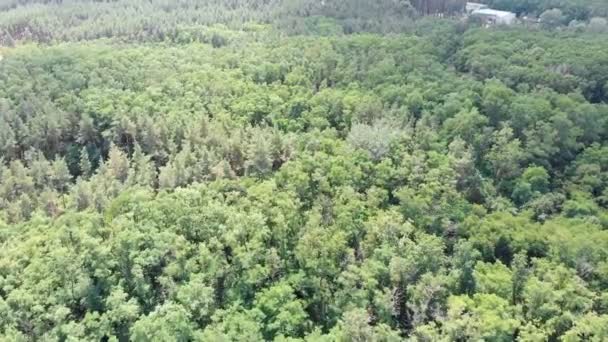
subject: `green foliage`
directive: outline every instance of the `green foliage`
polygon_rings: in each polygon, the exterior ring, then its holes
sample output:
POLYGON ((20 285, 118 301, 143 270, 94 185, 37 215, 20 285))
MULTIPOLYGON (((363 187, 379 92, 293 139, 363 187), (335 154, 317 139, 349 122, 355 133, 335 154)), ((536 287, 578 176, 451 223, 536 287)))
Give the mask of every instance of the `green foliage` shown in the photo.
POLYGON ((0 3, 0 122, 0 341, 482 341, 606 341, 608 305, 608 76, 604 2, 589 0, 489 1, 492 6, 541 17, 546 30, 531 24, 483 28, 457 20, 464 1, 265 0, 203 1, 124 0, 105 2, 82 0, 58 1, 11 0, 0 3))

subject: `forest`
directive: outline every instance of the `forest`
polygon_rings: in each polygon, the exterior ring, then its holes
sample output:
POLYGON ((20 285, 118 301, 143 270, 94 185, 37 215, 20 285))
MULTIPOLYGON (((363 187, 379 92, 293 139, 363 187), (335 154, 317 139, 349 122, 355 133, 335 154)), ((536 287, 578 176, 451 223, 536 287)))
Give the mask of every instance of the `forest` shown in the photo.
POLYGON ((608 2, 601 0, 486 0, 492 8, 516 12, 521 20, 511 26, 488 26, 466 17, 461 0, 0 0, 0 341, 276 341, 281 342, 608 341, 608 2))

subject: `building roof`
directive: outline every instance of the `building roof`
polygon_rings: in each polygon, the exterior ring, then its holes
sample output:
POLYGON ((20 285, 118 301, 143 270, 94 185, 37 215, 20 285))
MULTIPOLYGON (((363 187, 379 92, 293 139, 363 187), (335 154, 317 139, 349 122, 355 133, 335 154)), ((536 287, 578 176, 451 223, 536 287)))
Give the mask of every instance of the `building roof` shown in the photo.
POLYGON ((465 8, 468 12, 472 12, 473 11, 485 8, 488 8, 488 6, 484 4, 471 2, 467 2, 465 8))
POLYGON ((486 8, 484 9, 480 9, 473 12, 473 14, 500 17, 506 17, 515 16, 515 13, 506 11, 495 10, 493 9, 486 8))

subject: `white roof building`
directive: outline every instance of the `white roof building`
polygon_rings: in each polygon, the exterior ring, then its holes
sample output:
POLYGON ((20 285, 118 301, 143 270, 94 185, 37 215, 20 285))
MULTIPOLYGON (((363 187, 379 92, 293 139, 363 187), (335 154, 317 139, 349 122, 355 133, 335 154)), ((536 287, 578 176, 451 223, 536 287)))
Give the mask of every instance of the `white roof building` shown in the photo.
POLYGON ((471 15, 481 17, 489 23, 511 25, 516 19, 516 14, 512 12, 503 11, 495 10, 487 8, 481 8, 483 9, 476 10, 471 13, 471 15))
POLYGON ((466 12, 470 14, 471 13, 475 11, 488 8, 489 7, 485 4, 473 2, 467 2, 465 8, 466 12))

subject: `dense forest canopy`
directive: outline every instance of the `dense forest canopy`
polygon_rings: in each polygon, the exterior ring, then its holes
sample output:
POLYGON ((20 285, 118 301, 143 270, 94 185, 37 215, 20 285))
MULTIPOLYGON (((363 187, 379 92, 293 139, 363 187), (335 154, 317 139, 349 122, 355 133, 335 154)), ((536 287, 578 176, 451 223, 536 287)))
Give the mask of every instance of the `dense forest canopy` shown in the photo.
POLYGON ((605 0, 488 0, 490 7, 517 12, 522 20, 511 26, 485 26, 464 16, 461 1, 353 0, 114 0, 0 0, 0 341, 607 341, 608 333, 608 13, 605 0))

